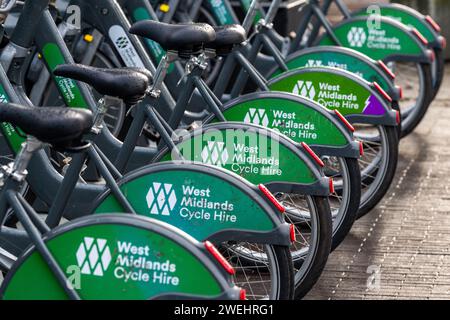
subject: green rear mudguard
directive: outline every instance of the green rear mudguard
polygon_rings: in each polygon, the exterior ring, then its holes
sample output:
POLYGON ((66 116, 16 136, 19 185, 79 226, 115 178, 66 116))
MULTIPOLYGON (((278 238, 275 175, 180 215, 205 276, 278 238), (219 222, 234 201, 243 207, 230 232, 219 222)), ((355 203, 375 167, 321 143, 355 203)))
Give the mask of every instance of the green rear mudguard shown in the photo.
MULTIPOLYGON (((239 289, 234 286, 230 275, 211 253, 209 244, 199 242, 185 233, 165 223, 144 217, 115 214, 113 215, 90 216, 75 220, 53 230, 44 237, 45 243, 67 279, 67 284, 71 284, 81 298, 87 300, 137 300, 162 299, 239 299, 239 289), (200 273, 203 281, 197 281, 200 273)), ((35 247, 31 246, 15 263, 3 282, 0 291, 0 298, 8 300, 64 300, 69 299, 56 277, 35 247)))
POLYGON ((353 17, 362 16, 368 16, 372 14, 380 14, 381 16, 391 18, 411 28, 417 29, 427 40, 430 48, 443 50, 446 46, 446 40, 441 34, 441 27, 435 22, 431 16, 426 16, 410 7, 401 4, 377 3, 372 6, 368 6, 352 13, 353 17))
POLYGON ((176 149, 171 152, 167 149, 163 150, 155 158, 153 162, 161 162, 177 160, 182 160, 191 163, 192 161, 221 167, 237 174, 255 185, 263 184, 273 192, 295 193, 307 195, 328 196, 332 189, 331 180, 323 175, 323 163, 305 143, 300 150, 293 141, 273 130, 251 124, 232 122, 209 124, 191 131, 178 132, 180 138, 176 144, 176 149))
MULTIPOLYGON (((200 241, 208 240, 214 243, 220 243, 226 241, 247 241, 256 243, 287 246, 291 245, 290 236, 290 225, 286 223, 278 203, 269 201, 270 195, 264 193, 264 186, 255 186, 233 173, 224 169, 207 165, 196 163, 187 164, 174 162, 164 162, 152 165, 129 174, 118 183, 122 192, 134 209, 136 213, 168 223, 182 230, 200 241)), ((94 206, 94 213, 101 214, 112 212, 126 212, 111 192, 107 191, 99 197, 94 206)))
MULTIPOLYGON (((386 62, 393 61, 405 61, 432 64, 434 55, 433 51, 427 48, 427 42, 420 33, 392 19, 383 17, 379 17, 379 25, 377 28, 371 27, 369 17, 355 17, 347 19, 332 28, 334 33, 342 46, 354 49, 366 55, 375 60, 382 60, 386 62)), ((328 34, 325 34, 317 40, 317 45, 337 45, 328 34)))
MULTIPOLYGON (((229 121, 241 122, 258 125, 271 129, 275 129, 297 143, 297 148, 302 149, 301 142, 307 143, 316 153, 322 156, 335 156, 358 159, 360 155, 360 143, 353 139, 353 128, 337 113, 326 109, 312 100, 292 94, 281 92, 258 92, 245 95, 230 101, 223 106, 223 115, 229 121)), ((212 115, 206 119, 205 123, 217 122, 216 116, 212 115)))
MULTIPOLYGON (((376 61, 357 51, 349 48, 333 46, 319 46, 304 49, 289 55, 286 59, 286 64, 289 70, 294 70, 298 68, 311 67, 333 67, 345 70, 354 73, 369 82, 377 82, 395 101, 399 101, 401 98, 400 88, 396 86, 394 82, 395 76, 386 66, 383 61, 376 61)), ((277 67, 275 67, 267 74, 268 79, 274 78, 284 72, 277 67)))
POLYGON ((268 84, 271 90, 288 92, 307 97, 317 102, 324 107, 331 110, 338 110, 342 114, 352 123, 380 125, 393 126, 397 126, 400 122, 399 111, 392 110, 390 98, 379 86, 370 83, 359 77, 353 73, 340 69, 328 67, 315 67, 313 68, 302 68, 287 72, 271 80, 268 84))

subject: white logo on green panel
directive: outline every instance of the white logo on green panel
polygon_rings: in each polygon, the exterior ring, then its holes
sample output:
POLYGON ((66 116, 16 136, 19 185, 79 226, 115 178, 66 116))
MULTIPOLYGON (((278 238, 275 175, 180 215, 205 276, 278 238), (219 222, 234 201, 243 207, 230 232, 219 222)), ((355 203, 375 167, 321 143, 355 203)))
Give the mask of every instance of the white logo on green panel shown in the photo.
POLYGON ((103 239, 97 239, 90 237, 85 237, 83 241, 80 245, 76 253, 77 262, 82 274, 98 276, 103 276, 105 271, 107 270, 110 264, 111 260, 111 253, 109 248, 107 245, 107 240, 103 239))
POLYGON ((265 109, 260 109, 250 108, 246 115, 243 122, 252 124, 259 125, 266 127, 269 125, 269 119, 268 117, 265 109))
POLYGON ((305 66, 308 67, 318 67, 323 66, 323 62, 319 60, 314 60, 310 59, 310 61, 309 59, 305 66))
POLYGON ((150 213, 155 215, 160 214, 168 216, 175 207, 177 202, 177 198, 172 184, 166 184, 155 182, 150 188, 146 197, 148 208, 150 209, 150 213))
POLYGON ((202 151, 201 156, 203 163, 218 166, 224 166, 227 162, 229 158, 228 152, 224 142, 209 141, 202 151))
POLYGON ((355 47, 360 48, 364 45, 367 39, 367 36, 363 28, 359 27, 352 27, 348 33, 347 35, 347 39, 351 47, 355 47))
POLYGON ((316 94, 316 90, 312 82, 310 81, 304 81, 300 80, 294 87, 293 92, 294 94, 303 96, 309 98, 313 100, 315 98, 316 94))

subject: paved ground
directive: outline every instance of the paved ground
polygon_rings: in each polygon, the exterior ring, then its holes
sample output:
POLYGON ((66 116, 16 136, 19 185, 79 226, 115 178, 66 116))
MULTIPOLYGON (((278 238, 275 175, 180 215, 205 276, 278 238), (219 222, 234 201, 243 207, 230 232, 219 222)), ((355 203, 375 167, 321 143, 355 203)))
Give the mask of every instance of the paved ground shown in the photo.
POLYGON ((416 132, 403 140, 400 149, 401 156, 396 178, 385 200, 369 215, 358 221, 344 243, 331 255, 325 271, 319 282, 309 295, 308 299, 450 299, 450 116, 450 66, 447 66, 447 76, 439 95, 431 107, 427 116, 416 132))

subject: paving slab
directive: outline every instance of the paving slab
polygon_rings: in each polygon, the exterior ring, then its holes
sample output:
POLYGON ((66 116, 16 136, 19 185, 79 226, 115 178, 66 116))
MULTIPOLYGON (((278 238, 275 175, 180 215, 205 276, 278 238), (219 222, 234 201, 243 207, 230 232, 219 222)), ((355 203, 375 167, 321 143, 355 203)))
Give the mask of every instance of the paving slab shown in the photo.
POLYGON ((383 201, 373 211, 357 222, 347 238, 339 248, 331 254, 323 275, 306 299, 408 299, 428 299, 433 300, 450 299, 450 125, 450 71, 447 71, 443 86, 422 123, 413 133, 401 141, 399 163, 397 173, 390 190, 383 201))

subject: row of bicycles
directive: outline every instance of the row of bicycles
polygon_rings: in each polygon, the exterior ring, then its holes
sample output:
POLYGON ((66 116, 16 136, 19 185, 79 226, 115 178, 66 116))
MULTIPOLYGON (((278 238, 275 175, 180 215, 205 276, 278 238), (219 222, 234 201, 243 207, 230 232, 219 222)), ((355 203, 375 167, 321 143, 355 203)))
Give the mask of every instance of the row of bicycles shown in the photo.
POLYGON ((241 21, 231 1, 213 0, 162 1, 138 0, 2 0, 0 10, 2 17, 0 64, 1 175, 0 212, 0 267, 2 276, 0 297, 4 299, 265 299, 276 300, 301 299, 310 291, 320 276, 329 255, 344 240, 355 221, 370 212, 385 196, 396 172, 399 141, 419 124, 442 84, 445 41, 435 20, 402 5, 380 4, 351 13, 342 0, 303 1, 298 29, 285 38, 274 29, 274 21, 280 14, 281 1, 240 0, 237 4, 246 17, 241 21), (331 24, 326 16, 335 4, 345 17, 338 25, 331 24))

